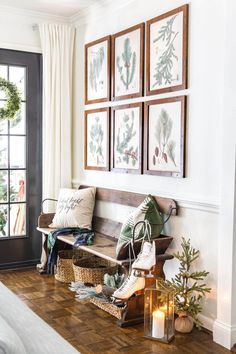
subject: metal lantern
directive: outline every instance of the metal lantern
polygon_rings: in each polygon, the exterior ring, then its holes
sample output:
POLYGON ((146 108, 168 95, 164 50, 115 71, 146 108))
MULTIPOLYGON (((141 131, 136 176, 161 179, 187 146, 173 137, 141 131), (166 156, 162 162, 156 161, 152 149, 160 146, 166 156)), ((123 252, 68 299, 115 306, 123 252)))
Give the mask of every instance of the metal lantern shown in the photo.
POLYGON ((145 288, 144 309, 144 336, 153 339, 157 340, 161 342, 168 343, 174 338, 174 294, 166 289, 164 290, 157 288, 145 288))

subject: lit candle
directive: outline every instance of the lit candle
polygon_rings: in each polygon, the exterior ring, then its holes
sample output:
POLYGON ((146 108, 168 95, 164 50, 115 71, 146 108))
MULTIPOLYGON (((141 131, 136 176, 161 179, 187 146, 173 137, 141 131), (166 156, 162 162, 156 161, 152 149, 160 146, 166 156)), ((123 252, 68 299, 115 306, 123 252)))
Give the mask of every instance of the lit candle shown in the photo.
POLYGON ((158 308, 158 310, 154 311, 152 315, 153 322, 152 325, 152 336, 155 338, 162 338, 164 337, 165 321, 165 314, 162 310, 161 312, 158 308))
MULTIPOLYGON (((173 303, 171 302, 170 301, 168 309, 169 309, 168 313, 169 311, 169 316, 171 316, 173 311, 173 303)), ((163 311, 167 316, 167 304, 165 304, 165 305, 160 307, 160 310, 163 311)))

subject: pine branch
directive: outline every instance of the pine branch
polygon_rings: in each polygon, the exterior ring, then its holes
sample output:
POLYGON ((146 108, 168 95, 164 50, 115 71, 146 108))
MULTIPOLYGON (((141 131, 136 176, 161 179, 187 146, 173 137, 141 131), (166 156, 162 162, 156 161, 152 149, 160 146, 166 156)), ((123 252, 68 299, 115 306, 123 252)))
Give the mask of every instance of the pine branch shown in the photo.
POLYGON ((182 312, 186 312, 190 316, 191 316, 197 327, 200 328, 201 324, 200 320, 198 319, 198 315, 202 310, 200 303, 204 296, 211 291, 211 288, 207 287, 205 283, 199 283, 199 281, 203 281, 205 277, 210 273, 206 271, 197 271, 191 272, 190 268, 191 268, 193 262, 198 259, 199 255, 199 251, 190 246, 190 240, 186 240, 182 238, 181 246, 182 248, 182 253, 178 252, 173 255, 180 261, 179 273, 169 280, 162 281, 157 283, 159 284, 161 289, 169 290, 174 292, 175 301, 175 308, 177 313, 182 312))
POLYGON ((129 88, 129 86, 132 82, 135 74, 136 62, 136 52, 131 50, 130 39, 126 38, 124 42, 124 50, 121 55, 120 59, 120 56, 117 56, 116 61, 117 66, 119 74, 120 74, 120 79, 127 91, 129 88), (121 60, 122 60, 123 63, 121 65, 121 60))
POLYGON ((167 21, 166 25, 162 26, 159 32, 159 36, 155 39, 153 40, 153 44, 154 43, 162 39, 162 41, 165 41, 166 39, 167 45, 170 43, 172 35, 173 34, 175 33, 172 29, 174 21, 177 16, 178 15, 174 15, 169 21, 167 21))

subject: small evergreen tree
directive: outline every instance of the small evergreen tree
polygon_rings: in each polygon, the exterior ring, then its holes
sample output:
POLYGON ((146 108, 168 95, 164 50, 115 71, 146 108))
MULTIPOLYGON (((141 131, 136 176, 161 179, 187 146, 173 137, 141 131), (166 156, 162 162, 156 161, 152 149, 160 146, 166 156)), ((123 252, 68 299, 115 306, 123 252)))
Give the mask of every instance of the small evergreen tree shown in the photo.
POLYGON ((201 313, 202 309, 200 302, 205 295, 211 291, 211 288, 208 288, 205 283, 198 283, 201 281, 210 273, 206 271, 191 271, 191 267, 194 261, 196 261, 199 257, 199 250, 194 249, 190 244, 190 240, 185 241, 185 238, 182 238, 182 244, 181 242, 182 252, 178 252, 173 255, 180 261, 179 273, 170 281, 166 280, 159 283, 161 288, 167 288, 173 290, 175 295, 175 309, 178 314, 185 313, 191 317, 195 323, 198 328, 200 328, 202 324, 198 318, 198 314, 201 313))

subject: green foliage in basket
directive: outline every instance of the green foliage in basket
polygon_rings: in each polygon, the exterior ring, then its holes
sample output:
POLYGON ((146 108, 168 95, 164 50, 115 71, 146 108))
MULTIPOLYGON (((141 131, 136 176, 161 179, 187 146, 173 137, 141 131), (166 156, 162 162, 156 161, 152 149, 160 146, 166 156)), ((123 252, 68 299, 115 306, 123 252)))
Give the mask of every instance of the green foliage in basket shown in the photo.
POLYGON ((102 299, 104 298, 104 295, 102 294, 97 294, 94 286, 87 286, 84 284, 80 282, 71 282, 70 286, 69 287, 70 290, 76 292, 75 298, 79 301, 84 301, 89 300, 94 297, 102 299))
POLYGON ((124 281, 124 274, 120 274, 116 273, 113 275, 105 274, 104 277, 104 284, 109 287, 114 288, 119 288, 121 286, 124 281))

